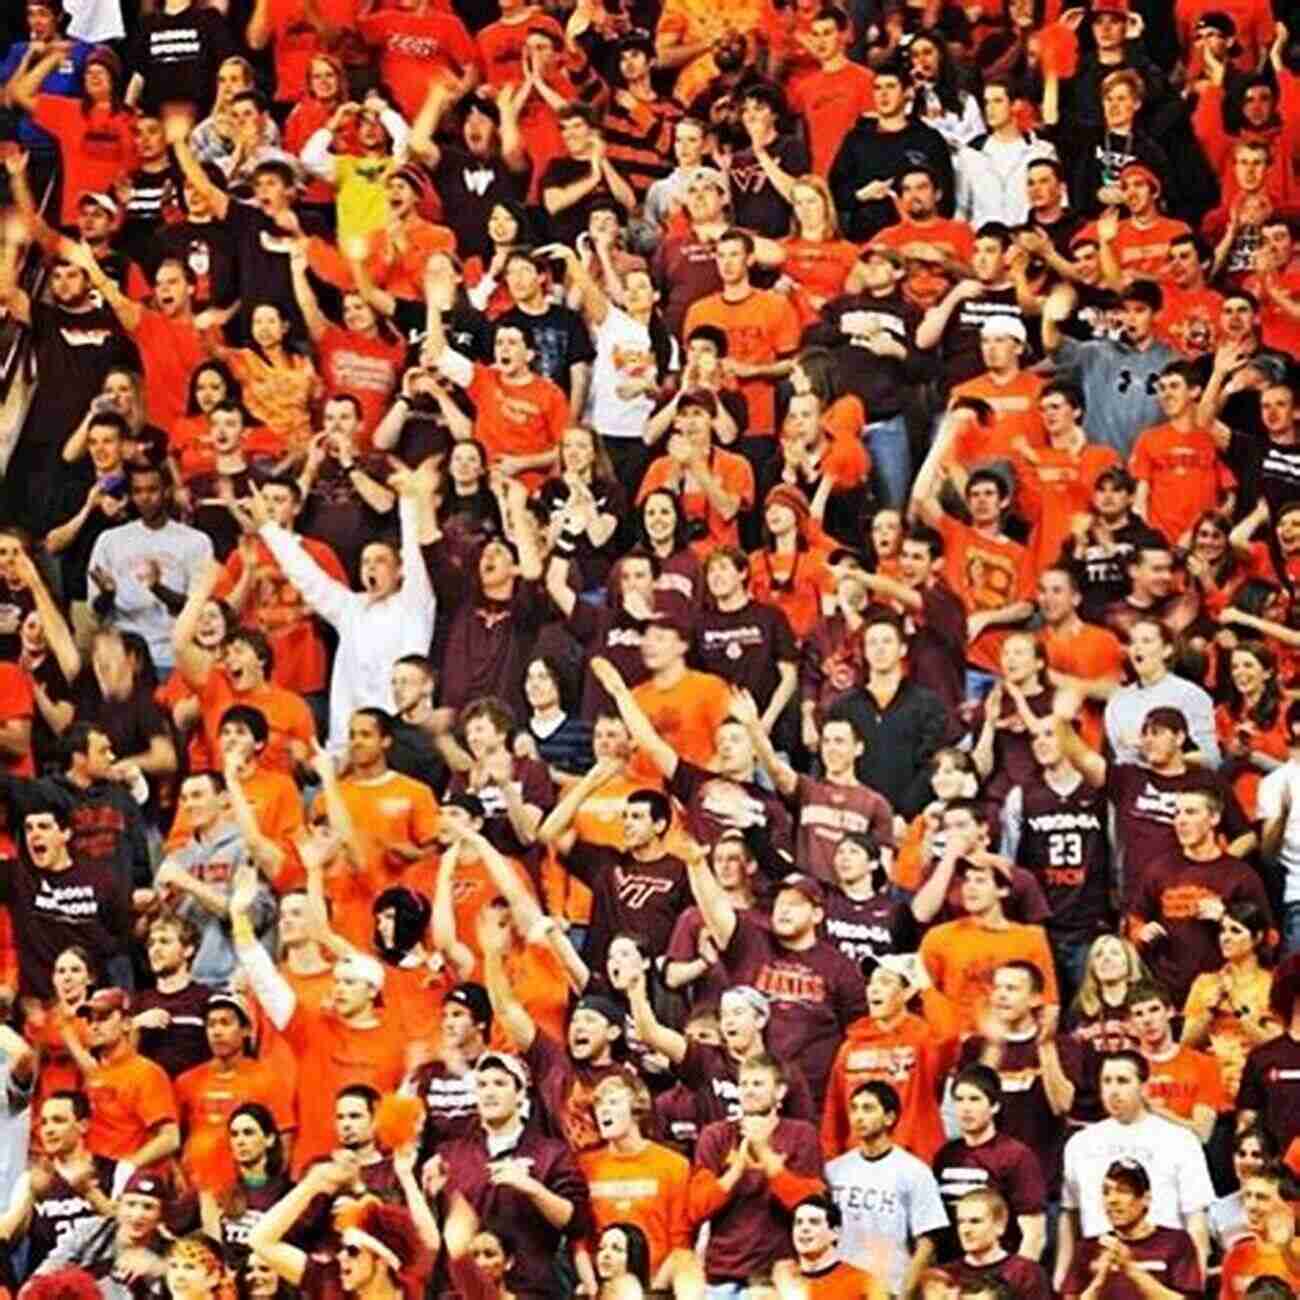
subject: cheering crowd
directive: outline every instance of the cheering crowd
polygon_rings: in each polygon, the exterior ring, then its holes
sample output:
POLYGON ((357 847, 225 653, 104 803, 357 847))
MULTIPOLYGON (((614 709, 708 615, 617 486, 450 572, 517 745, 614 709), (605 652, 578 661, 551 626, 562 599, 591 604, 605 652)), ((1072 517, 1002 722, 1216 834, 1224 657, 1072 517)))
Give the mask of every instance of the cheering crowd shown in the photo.
POLYGON ((752 0, 14 0, 0 24, 0 1010, 0 1297, 18 1300, 280 1297, 430 1300, 1288 1300, 1300 1285, 1300 12, 1273 0, 752 0))

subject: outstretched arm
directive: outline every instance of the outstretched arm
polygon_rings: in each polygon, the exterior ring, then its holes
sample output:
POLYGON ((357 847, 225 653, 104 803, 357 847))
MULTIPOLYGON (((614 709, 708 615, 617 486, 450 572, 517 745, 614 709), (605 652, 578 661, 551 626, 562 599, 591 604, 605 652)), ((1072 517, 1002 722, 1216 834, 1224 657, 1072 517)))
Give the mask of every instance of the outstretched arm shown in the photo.
POLYGON ((496 1021, 503 1025, 508 1036, 518 1051, 527 1052, 535 1041, 538 1031, 535 1021, 515 995, 504 970, 504 956, 513 939, 500 914, 492 907, 484 907, 479 914, 478 935, 483 954, 484 980, 496 1021))
POLYGON ((276 1028, 282 1030, 289 1024, 297 1005, 295 992, 276 968, 269 954, 257 939, 251 918, 251 909, 256 898, 259 882, 256 871, 250 867, 241 867, 236 871, 229 902, 233 939, 237 957, 259 1002, 276 1028))
POLYGON ((459 845, 453 845, 441 855, 436 877, 432 914, 432 930, 434 946, 452 963, 460 980, 470 979, 476 964, 474 952, 460 939, 457 931, 454 907, 454 877, 460 850, 459 845))
POLYGON ((204 608, 216 587, 222 573, 222 567, 214 561, 198 574, 173 628, 173 644, 176 668, 186 683, 197 691, 206 683, 210 666, 208 656, 195 642, 198 624, 204 608))
POLYGON ((736 909, 718 881, 709 864, 707 853, 702 846, 693 843, 686 855, 689 882, 696 902, 699 907, 706 926, 721 950, 725 950, 733 938, 738 922, 736 909))
POLYGON ((675 774, 680 760, 678 754, 659 734, 636 700, 616 667, 607 659, 599 656, 592 659, 588 669, 615 703, 635 743, 643 749, 666 779, 671 780, 675 774))

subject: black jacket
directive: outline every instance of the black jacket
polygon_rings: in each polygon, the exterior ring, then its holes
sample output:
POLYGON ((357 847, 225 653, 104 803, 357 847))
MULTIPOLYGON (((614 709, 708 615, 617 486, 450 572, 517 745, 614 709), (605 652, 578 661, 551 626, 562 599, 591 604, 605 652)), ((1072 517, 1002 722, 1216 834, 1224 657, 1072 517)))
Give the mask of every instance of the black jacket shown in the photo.
POLYGON ((859 780, 887 798, 895 811, 910 819, 919 813, 931 799, 929 760, 945 742, 949 722, 943 703, 934 692, 905 678, 898 691, 884 711, 867 688, 855 689, 838 697, 830 707, 825 720, 847 720, 855 726, 865 745, 856 767, 859 780))

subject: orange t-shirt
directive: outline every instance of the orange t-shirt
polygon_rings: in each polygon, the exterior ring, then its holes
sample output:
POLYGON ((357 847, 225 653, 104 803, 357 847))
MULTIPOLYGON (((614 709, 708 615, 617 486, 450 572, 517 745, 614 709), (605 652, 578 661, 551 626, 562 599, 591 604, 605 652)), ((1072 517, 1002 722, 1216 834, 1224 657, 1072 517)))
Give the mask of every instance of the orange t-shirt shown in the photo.
POLYGON ((1190 227, 1181 221, 1158 215, 1148 226, 1138 227, 1131 218, 1120 221, 1112 248, 1125 275, 1160 277, 1166 271, 1170 243, 1178 236, 1191 233, 1190 227))
POLYGON ((378 76, 391 89, 399 109, 408 121, 414 120, 422 105, 429 86, 436 81, 449 81, 478 63, 478 49, 462 21, 452 12, 432 6, 421 13, 390 9, 368 15, 359 22, 357 29, 367 44, 378 48, 378 76))
POLYGON ((93 1154, 117 1160, 126 1159, 143 1146, 160 1124, 178 1121, 178 1112, 172 1083, 165 1071, 153 1061, 132 1050, 125 1057, 114 1063, 102 1066, 86 1081, 85 1090, 92 1107, 86 1143, 93 1154))
POLYGON ((822 597, 832 595, 835 590, 835 579, 826 564, 824 552, 812 549, 780 554, 765 549, 751 555, 750 590, 755 600, 777 606, 786 614, 796 639, 802 641, 822 615, 822 597))
MULTIPOLYGON (((1288 739, 1285 722, 1286 703, 1283 699, 1271 726, 1265 728, 1245 717, 1238 718, 1232 714, 1226 704, 1217 705, 1215 713, 1216 730, 1222 744, 1242 731, 1250 733, 1250 749, 1266 754, 1281 763, 1288 759, 1288 739)), ((1232 781, 1232 788, 1248 821, 1255 821, 1258 792, 1264 773, 1249 764, 1234 764, 1236 771, 1232 781)))
POLYGON ((790 236, 780 241, 787 255, 780 270, 799 287, 791 298, 797 312, 801 328, 806 328, 820 318, 822 308, 827 301, 842 294, 849 274, 859 257, 858 247, 847 240, 810 241, 794 236, 790 236))
POLYGON ((398 1017, 385 1014, 377 1026, 361 1029, 351 1027, 331 1013, 313 1013, 299 1003, 282 1035, 298 1060, 300 1085, 297 1094, 299 1129, 294 1148, 294 1171, 297 1176, 312 1160, 329 1152, 334 1147, 334 1106, 337 1092, 350 1084, 367 1084, 382 1094, 396 1090, 404 1075, 408 1042, 405 1025, 398 1017))
MULTIPOLYGON (((328 684, 328 661, 325 645, 312 613, 295 585, 285 576, 272 552, 259 537, 255 539, 256 554, 254 572, 241 615, 241 625, 264 633, 274 653, 271 683, 300 696, 325 690, 328 684)), ((350 582, 332 546, 315 538, 301 538, 302 550, 328 575, 346 586, 350 582)), ((244 572, 244 555, 238 548, 229 555, 213 595, 225 599, 238 584, 244 572)))
POLYGON ((994 972, 1011 960, 1027 960, 1038 966, 1045 980, 1044 1001, 1051 1004, 1059 1003, 1054 961, 1044 930, 1040 926, 1010 923, 1004 931, 983 929, 975 918, 967 916, 933 927, 922 938, 919 954, 936 988, 956 1005, 964 1033, 976 1033, 987 1010, 994 972))
POLYGON ((198 693, 203 727, 210 754, 214 756, 221 754, 219 741, 220 719, 226 710, 236 704, 251 706, 262 712, 268 724, 269 733, 265 748, 259 758, 259 765, 288 774, 292 771, 291 740, 299 741, 308 751, 316 735, 315 723, 309 708, 300 695, 269 683, 243 694, 236 693, 224 668, 212 667, 198 693))
POLYGON ((1180 1045, 1173 1057, 1159 1062, 1147 1057, 1150 1073, 1143 1090, 1146 1097, 1183 1118, 1191 1118, 1195 1105, 1211 1106, 1217 1114, 1231 1108, 1225 1091, 1218 1062, 1209 1054, 1180 1045))
MULTIPOLYGON (((956 219, 936 217, 923 223, 903 220, 880 231, 870 243, 891 248, 905 256, 908 245, 921 244, 936 249, 955 261, 969 263, 974 253, 974 233, 968 223, 956 219)), ((953 281, 952 273, 946 268, 927 261, 917 260, 908 263, 906 275, 902 285, 902 293, 907 300, 924 309, 934 306, 947 292, 953 281)))
MULTIPOLYGON (((730 714, 730 687, 724 680, 712 674, 688 669, 677 684, 665 690, 658 688, 652 678, 633 689, 633 696, 662 739, 683 759, 697 766, 707 768, 714 758, 714 739, 717 728, 730 714)), ((658 770, 643 752, 638 749, 627 769, 630 776, 644 774, 652 780, 659 778, 658 770)))
POLYGON ((577 1154, 578 1165, 588 1185, 593 1226, 592 1245, 604 1229, 614 1223, 629 1222, 643 1229, 650 1249, 650 1271, 652 1276, 672 1251, 690 1248, 692 1226, 688 1210, 688 1191, 691 1169, 689 1161, 676 1151, 652 1141, 635 1156, 622 1155, 606 1146, 577 1154))
MULTIPOLYGON (((800 320, 795 308, 785 296, 770 290, 753 289, 740 301, 728 301, 720 291, 691 303, 684 318, 681 337, 686 338, 699 326, 710 325, 721 329, 727 338, 728 359, 746 364, 769 365, 794 353, 799 347, 801 335, 800 320)), ((774 381, 767 379, 743 379, 738 385, 747 402, 749 422, 747 436, 771 436, 775 429, 774 381)))
MULTIPOLYGON (((340 795, 358 831, 381 856, 382 867, 395 880, 406 871, 409 864, 407 859, 389 851, 387 846, 400 842, 428 848, 431 854, 436 852, 433 843, 439 821, 439 806, 432 791, 426 784, 391 769, 378 778, 365 781, 350 777, 339 783, 340 795)), ((318 796, 318 805, 323 804, 323 796, 318 796)))
POLYGON ((1087 442, 1078 454, 1046 446, 1032 450, 1032 458, 1017 455, 1014 459, 1021 513, 1032 526, 1028 547, 1035 575, 1056 562, 1070 533, 1072 515, 1088 512, 1097 479, 1107 468, 1122 467, 1121 459, 1113 447, 1087 442))
POLYGON ((860 117, 874 110, 874 77, 870 70, 850 61, 837 71, 829 73, 819 70, 799 79, 791 89, 791 106, 802 115, 807 125, 813 171, 823 177, 827 176, 844 139, 860 117))
MULTIPOLYGON (((1163 305, 1152 326, 1157 338, 1175 348, 1190 359, 1213 352, 1218 344, 1218 324, 1224 295, 1208 288, 1181 290, 1166 280, 1162 282, 1163 305)), ((1261 304, 1261 322, 1265 318, 1261 304)))
POLYGON ((148 420, 162 429, 169 429, 185 415, 190 377, 207 355, 192 318, 169 317, 160 312, 144 309, 138 327, 131 333, 141 355, 148 420))
POLYGON ((135 169, 137 159, 132 129, 135 113, 126 109, 115 112, 107 106, 96 106, 85 112, 81 99, 52 94, 37 94, 31 114, 32 121, 58 139, 63 177, 61 225, 75 226, 81 196, 87 191, 112 193, 114 183, 135 169))
MULTIPOLYGON (((961 601, 968 615, 981 611, 1000 609, 1032 597, 1035 580, 1027 549, 1005 537, 989 538, 979 533, 971 526, 945 514, 938 525, 945 544, 944 564, 947 583, 961 601)), ((967 661, 991 672, 1000 672, 1000 647, 1013 629, 1008 626, 988 628, 967 647, 967 661)))
MULTIPOLYGON (((561 435, 569 422, 569 401, 562 391, 552 380, 534 374, 523 384, 505 383, 494 367, 474 363, 472 381, 466 391, 476 405, 475 436, 485 445, 492 461, 506 455, 536 455, 556 449, 561 435)), ((545 474, 540 469, 520 476, 533 490, 543 481, 545 474)))
MULTIPOLYGON (((743 456, 716 448, 710 455, 710 470, 724 491, 740 500, 740 509, 731 520, 724 519, 713 507, 706 494, 698 486, 688 485, 681 495, 681 505, 687 517, 704 521, 708 529, 708 538, 691 544, 698 554, 705 555, 717 545, 739 545, 738 517, 753 506, 756 492, 752 466, 743 456)), ((653 491, 672 484, 678 465, 670 456, 661 456, 649 465, 642 480, 637 499, 639 505, 653 491)))
POLYGON ((951 398, 969 397, 984 400, 992 409, 995 417, 990 425, 983 426, 973 421, 967 421, 953 442, 952 460, 969 471, 988 461, 1013 459, 1012 443, 1022 438, 1034 449, 1046 447, 1046 437, 1039 409, 1039 397, 1046 382, 1042 376, 1021 369, 1008 383, 998 383, 987 372, 953 387, 951 398))
POLYGON ((1226 1300, 1241 1300, 1250 1284, 1257 1278, 1272 1276, 1282 1278, 1289 1286, 1293 1294, 1300 1294, 1300 1269, 1295 1268, 1281 1249, 1252 1235, 1237 1241, 1227 1253, 1222 1264, 1220 1295, 1226 1300))
MULTIPOLYGON (((308 68, 312 57, 318 53, 326 53, 325 39, 318 31, 317 26, 306 18, 304 0, 270 0, 270 16, 275 66, 275 99, 291 103, 303 98, 306 92, 308 68)), ((315 7, 321 21, 342 33, 356 33, 358 17, 358 0, 317 0, 315 7)))
POLYGON ((187 1135, 183 1159, 187 1159, 199 1135, 224 1136, 229 1119, 234 1110, 245 1103, 256 1102, 267 1107, 281 1130, 292 1129, 295 1123, 291 1092, 285 1088, 283 1079, 268 1063, 245 1057, 238 1057, 232 1074, 219 1073, 215 1061, 207 1061, 181 1074, 175 1081, 175 1093, 182 1125, 187 1135))
POLYGON ((1231 471, 1220 458, 1212 434, 1201 430, 1183 432, 1168 423, 1149 428, 1139 435, 1130 457, 1130 471, 1137 482, 1149 484, 1147 516, 1150 525, 1162 533, 1171 544, 1177 544, 1199 515, 1218 506, 1222 495, 1234 489, 1236 481, 1231 471))
MULTIPOLYGON (((32 680, 24 669, 11 662, 0 661, 0 723, 33 718, 36 706, 32 680)), ((17 758, 6 756, 0 759, 0 770, 16 776, 34 778, 36 773, 33 753, 29 744, 27 754, 17 758)))
MULTIPOLYGON (((1086 622, 1075 635, 1059 636, 1047 627, 1039 634, 1050 669, 1080 678, 1095 679, 1122 674, 1126 659, 1123 645, 1112 631, 1086 622)), ((1095 747, 1099 746, 1103 735, 1103 705, 1095 701, 1085 701, 1080 732, 1086 741, 1095 747)))

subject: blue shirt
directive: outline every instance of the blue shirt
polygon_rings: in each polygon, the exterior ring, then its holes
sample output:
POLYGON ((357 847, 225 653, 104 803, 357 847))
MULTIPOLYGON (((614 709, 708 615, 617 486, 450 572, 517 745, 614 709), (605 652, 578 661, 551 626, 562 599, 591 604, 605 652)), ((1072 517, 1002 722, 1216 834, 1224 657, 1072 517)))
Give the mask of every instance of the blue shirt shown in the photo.
MULTIPOLYGON (((82 41, 74 41, 71 54, 47 76, 39 88, 41 93, 79 99, 82 95, 82 74, 87 57, 94 47, 82 41)), ((48 153, 57 152, 59 147, 56 139, 23 114, 20 118, 17 130, 17 142, 30 149, 48 153)), ((30 47, 30 41, 14 43, 0 64, 0 84, 7 84, 13 77, 30 47)))

